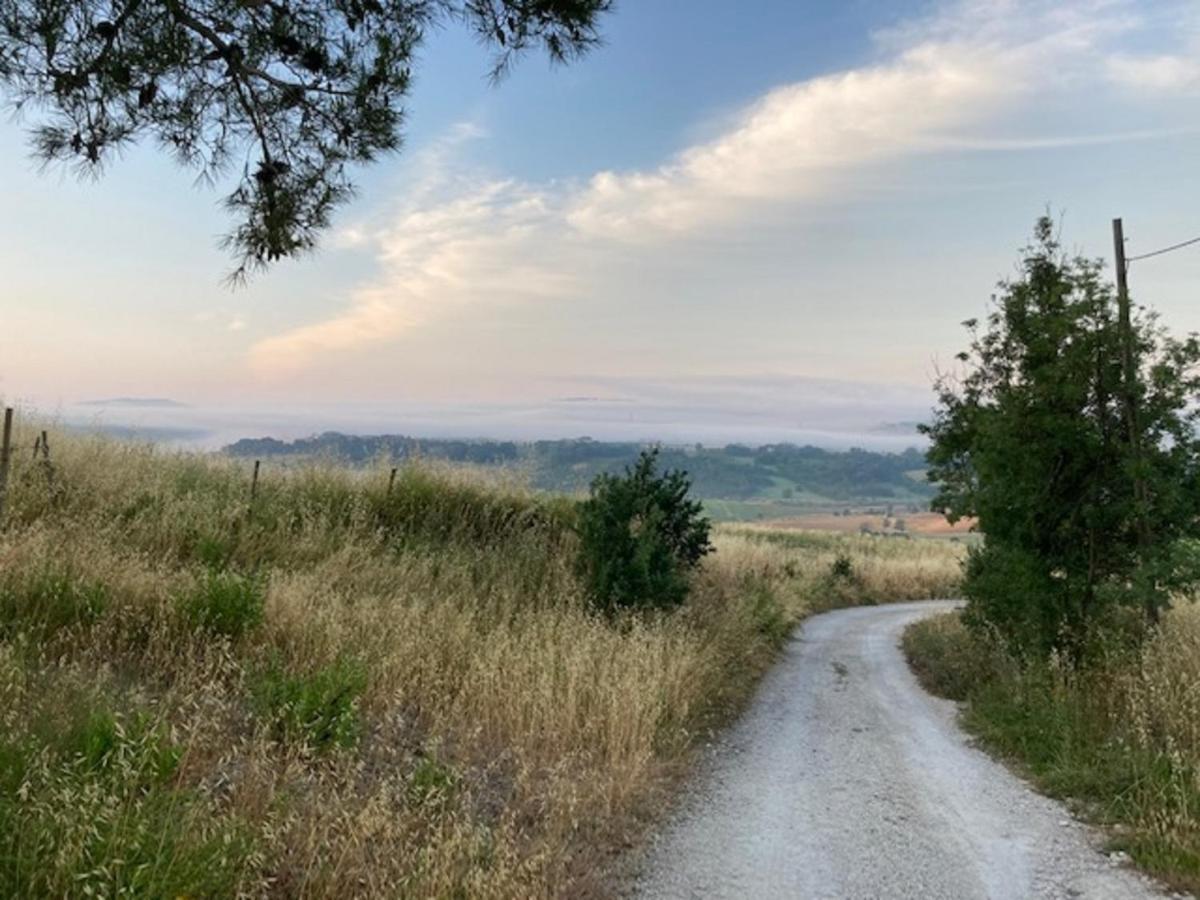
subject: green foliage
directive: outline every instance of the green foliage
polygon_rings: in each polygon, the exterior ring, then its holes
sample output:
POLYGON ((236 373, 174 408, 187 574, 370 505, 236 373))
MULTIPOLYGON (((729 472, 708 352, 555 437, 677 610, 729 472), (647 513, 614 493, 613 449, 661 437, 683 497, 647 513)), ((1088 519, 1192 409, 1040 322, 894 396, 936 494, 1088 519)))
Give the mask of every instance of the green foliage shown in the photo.
POLYGON ((1128 387, 1122 378, 1122 346, 1113 289, 1102 279, 1102 263, 1061 256, 1048 219, 1042 219, 1023 261, 1021 278, 1003 284, 982 334, 969 322, 973 335, 969 350, 959 355, 967 370, 961 381, 943 380, 939 386, 939 411, 930 427, 929 478, 939 486, 933 506, 952 518, 977 517, 987 545, 972 551, 963 590, 970 603, 969 622, 990 624, 1022 651, 1044 654, 1057 647, 1077 655, 1092 625, 1113 605, 1142 606, 1153 616, 1171 594, 1196 581, 1200 570, 1192 554, 1182 552, 1180 540, 1198 534, 1200 448, 1194 428, 1200 344, 1193 338, 1178 342, 1162 332, 1152 315, 1140 314, 1133 323, 1136 382, 1128 387), (1132 433, 1125 403, 1128 388, 1139 410, 1137 430, 1132 433), (1146 487, 1141 499, 1134 487, 1139 478, 1146 487))
MULTIPOLYGON (((855 449, 843 453, 810 446, 774 444, 757 447, 730 445, 723 447, 661 447, 659 461, 664 468, 685 468, 690 474, 695 495, 708 499, 802 501, 813 497, 877 502, 889 498, 924 507, 933 492, 931 486, 911 475, 923 465, 923 454, 912 448, 898 454, 855 449)), ((401 435, 362 436, 330 432, 286 442, 274 438, 242 439, 225 448, 229 454, 246 459, 280 457, 312 459, 333 458, 358 464, 373 464, 381 460, 435 459, 485 466, 520 467, 531 471, 534 485, 546 491, 573 492, 586 489, 597 474, 619 474, 636 460, 643 446, 633 442, 596 441, 591 439, 547 440, 527 442, 417 438, 401 435)))
POLYGON ((447 799, 457 787, 459 779, 452 768, 437 759, 435 755, 430 754, 422 756, 408 780, 408 792, 410 800, 417 804, 435 803, 447 799))
POLYGON ((263 585, 259 579, 222 571, 208 571, 199 578, 194 587, 179 599, 181 610, 191 626, 236 639, 262 622, 265 599, 263 585))
POLYGON ((701 515, 701 503, 688 499, 690 483, 685 472, 674 470, 661 475, 656 471, 658 450, 644 451, 635 465, 627 469, 624 476, 599 475, 593 483, 590 498, 580 504, 577 528, 581 539, 577 565, 594 606, 608 613, 627 608, 669 609, 683 602, 689 591, 688 573, 711 549, 708 520, 701 515))
POLYGON ((1190 748, 1174 746, 1167 735, 1139 733, 1127 709, 1114 700, 1119 684, 1140 667, 1136 654, 1099 656, 1079 668, 1064 665, 1061 657, 1014 659, 1000 644, 964 627, 957 613, 914 622, 903 635, 904 652, 923 685, 936 694, 966 702, 962 723, 987 748, 1020 764, 1048 794, 1088 801, 1084 809, 1105 823, 1122 823, 1121 836, 1113 843, 1130 852, 1139 865, 1193 889, 1200 881, 1200 841, 1192 824, 1200 799, 1190 748))
POLYGON ((987 662, 994 657, 990 649, 978 635, 965 629, 959 613, 947 613, 918 621, 906 629, 902 638, 902 646, 909 663, 924 687, 936 695, 959 701, 966 700, 973 689, 984 680, 987 662))
POLYGON ((540 45, 554 61, 578 57, 598 41, 597 22, 611 0, 432 0, 349 0, 345 2, 233 3, 222 0, 112 3, 108 0, 0 0, 0 85, 19 109, 45 114, 33 135, 36 154, 48 162, 76 163, 83 171, 96 171, 126 145, 146 136, 159 141, 182 163, 214 178, 233 167, 242 177, 225 204, 241 221, 225 242, 239 255, 239 273, 313 248, 333 209, 353 193, 346 168, 399 148, 404 101, 412 82, 412 68, 424 35, 446 21, 463 21, 485 44, 498 49, 494 72, 497 76, 520 54, 540 45))
POLYGON ((0 639, 24 630, 42 640, 48 639, 61 629, 92 622, 102 614, 109 601, 109 592, 104 584, 81 579, 68 569, 49 567, 29 574, 11 573, 0 580, 0 639))
POLYGON ((750 615, 757 632, 765 637, 773 647, 780 647, 791 633, 792 623, 778 597, 767 584, 757 584, 746 588, 750 615))
POLYGON ((839 553, 830 567, 830 576, 833 580, 846 581, 851 581, 856 577, 851 558, 845 553, 839 553))
POLYGON ((216 821, 209 810, 201 810, 196 797, 171 786, 182 752, 170 742, 165 729, 144 715, 125 716, 93 705, 57 724, 44 724, 28 737, 0 736, 0 895, 15 897, 50 896, 231 896, 251 850, 250 844, 235 823, 216 821))
POLYGON ((333 664, 306 673, 291 674, 275 661, 260 677, 255 688, 255 700, 260 710, 272 723, 280 739, 303 742, 318 751, 352 746, 359 736, 360 726, 357 700, 366 687, 366 670, 359 662, 344 657, 333 664))

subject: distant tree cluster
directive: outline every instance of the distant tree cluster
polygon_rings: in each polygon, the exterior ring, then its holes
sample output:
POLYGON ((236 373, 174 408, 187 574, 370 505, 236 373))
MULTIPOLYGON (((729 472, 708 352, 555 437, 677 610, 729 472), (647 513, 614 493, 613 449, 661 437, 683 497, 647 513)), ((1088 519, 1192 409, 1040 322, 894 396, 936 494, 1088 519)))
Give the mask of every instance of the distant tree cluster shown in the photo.
POLYGON ((540 47, 556 62, 570 61, 598 43, 598 22, 612 0, 0 0, 0 83, 18 109, 35 117, 34 148, 45 162, 68 162, 94 173, 122 147, 142 137, 153 138, 184 164, 212 180, 229 169, 238 173, 238 185, 225 202, 239 222, 226 240, 238 260, 236 275, 312 248, 335 207, 353 192, 347 167, 397 149, 417 50, 426 34, 446 22, 465 23, 494 54, 492 73, 498 77, 524 52, 540 47))
MULTIPOLYGON (((780 480, 793 482, 780 492, 785 499, 794 498, 798 491, 841 500, 895 497, 918 500, 922 509, 934 490, 927 482, 909 477, 924 465, 923 453, 913 448, 901 453, 883 453, 857 449, 843 452, 781 444, 756 448, 734 445, 723 447, 660 448, 658 458, 663 467, 687 469, 697 496, 741 500, 776 496, 780 480)), ((528 463, 537 488, 571 492, 586 489, 598 474, 617 474, 636 461, 644 446, 633 442, 610 442, 585 439, 528 442, 412 438, 404 435, 355 436, 331 432, 287 442, 269 438, 240 440, 225 449, 234 455, 254 457, 285 455, 329 456, 361 464, 384 457, 403 459, 417 456, 480 464, 528 463)))

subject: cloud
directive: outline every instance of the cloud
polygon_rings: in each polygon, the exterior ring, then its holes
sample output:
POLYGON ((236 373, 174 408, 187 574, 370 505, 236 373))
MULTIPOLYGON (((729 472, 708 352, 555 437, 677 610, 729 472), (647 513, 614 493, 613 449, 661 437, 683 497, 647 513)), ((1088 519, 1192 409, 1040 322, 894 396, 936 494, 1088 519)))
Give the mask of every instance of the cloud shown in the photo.
POLYGON ((793 201, 829 188, 838 175, 875 161, 930 149, 941 142, 940 134, 978 120, 1013 90, 1001 59, 990 53, 983 57, 956 46, 924 45, 887 64, 841 73, 775 89, 745 111, 733 128, 710 143, 686 150, 675 160, 652 172, 598 173, 568 210, 568 223, 585 234, 642 239, 650 232, 668 235, 691 231, 735 215, 748 204, 793 201))
POLYGON ((425 321, 432 313, 455 305, 492 303, 567 296, 573 289, 573 278, 564 272, 539 264, 529 251, 545 234, 550 218, 543 195, 514 181, 497 181, 480 184, 469 193, 442 204, 410 210, 376 238, 383 275, 378 282, 358 289, 348 309, 332 318, 260 341, 252 349, 252 366, 265 374, 293 372, 317 356, 390 340, 425 321))
POLYGON ((1107 71, 1110 80, 1124 87, 1149 92, 1178 92, 1200 90, 1200 61, 1194 58, 1168 54, 1147 56, 1135 56, 1117 55, 1108 60, 1107 71))
POLYGON ((283 377, 326 357, 397 339, 446 310, 565 300, 603 294, 603 281, 638 252, 662 253, 664 245, 706 235, 728 233, 784 208, 842 189, 868 167, 945 150, 1023 149, 1145 137, 1147 133, 1011 138, 980 133, 1007 111, 1059 87, 1092 83, 1097 70, 1104 71, 1106 41, 1134 25, 1126 2, 1091 0, 1052 5, 1030 0, 967 0, 943 8, 939 14, 878 36, 881 59, 870 65, 778 87, 746 106, 715 138, 685 149, 658 167, 630 172, 601 171, 584 180, 532 184, 464 175, 454 162, 460 146, 485 136, 478 128, 464 123, 418 156, 404 204, 386 229, 346 229, 345 243, 373 245, 380 272, 332 316, 257 342, 250 351, 252 368, 265 377, 283 377))

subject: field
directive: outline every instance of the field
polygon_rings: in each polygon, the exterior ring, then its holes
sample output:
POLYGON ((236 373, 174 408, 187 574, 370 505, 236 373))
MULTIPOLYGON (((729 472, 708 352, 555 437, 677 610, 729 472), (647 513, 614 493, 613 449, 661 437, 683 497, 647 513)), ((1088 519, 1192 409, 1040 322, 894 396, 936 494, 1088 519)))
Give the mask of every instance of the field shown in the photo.
POLYGON ((1025 769, 1045 792, 1073 800, 1084 815, 1108 827, 1112 849, 1126 852, 1142 867, 1185 891, 1200 891, 1200 604, 1184 601, 1167 615, 1159 631, 1140 647, 1108 647, 1079 670, 1057 662, 1021 664, 993 644, 968 633, 956 614, 936 617, 910 627, 904 638, 905 651, 922 682, 936 693, 966 702, 962 722, 984 745, 1025 769))
POLYGON ((850 512, 845 514, 809 513, 786 518, 765 520, 762 524, 767 527, 785 530, 795 529, 851 533, 869 532, 878 534, 909 535, 916 537, 943 538, 956 537, 962 539, 973 534, 974 520, 961 520, 952 524, 941 513, 927 512, 899 512, 890 517, 876 513, 850 512))
MULTIPOLYGON (((349 470, 321 464, 265 469, 254 489, 246 462, 51 432, 49 462, 15 454, 0 554, 0 896, 585 897, 610 893, 609 869, 685 771, 693 747, 737 710, 796 620, 833 605, 944 596, 956 589, 960 546, 946 543, 723 526, 685 606, 674 615, 610 621, 589 612, 574 571, 573 501, 445 466, 407 465, 390 485, 386 465, 349 470)), ((19 427, 17 447, 33 447, 35 433, 19 427)))

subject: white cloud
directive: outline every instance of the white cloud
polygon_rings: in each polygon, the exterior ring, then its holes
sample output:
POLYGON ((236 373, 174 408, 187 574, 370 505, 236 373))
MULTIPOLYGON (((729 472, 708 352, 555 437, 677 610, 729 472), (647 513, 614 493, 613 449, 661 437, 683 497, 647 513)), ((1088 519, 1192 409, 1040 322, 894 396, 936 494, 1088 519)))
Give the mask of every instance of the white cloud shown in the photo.
POLYGON ((1139 56, 1116 55, 1108 61, 1108 76, 1114 82, 1125 87, 1144 91, 1161 92, 1191 91, 1200 88, 1200 61, 1193 57, 1164 54, 1162 55, 1139 56))
POLYGON ((372 233, 357 228, 353 240, 373 242, 381 270, 376 280, 354 292, 346 308, 328 318, 264 340, 252 347, 251 365, 264 376, 285 375, 323 356, 394 340, 442 310, 600 295, 605 273, 645 247, 659 253, 670 240, 738 228, 775 208, 832 192, 869 166, 948 149, 1060 146, 1139 135, 989 137, 980 131, 1012 107, 1065 85, 1090 82, 1105 66, 1105 41, 1133 25, 1126 3, 1115 0, 1084 0, 1050 5, 1033 0, 968 0, 945 8, 939 16, 890 32, 879 39, 887 57, 872 65, 779 87, 752 103, 718 137, 685 150, 655 169, 627 172, 601 171, 583 182, 537 185, 463 177, 452 164, 457 146, 484 136, 476 127, 464 123, 416 159, 417 177, 391 227, 372 233))
POLYGON ((252 365, 262 373, 285 373, 301 368, 316 355, 348 350, 394 338, 424 321, 432 312, 458 304, 483 304, 569 295, 573 287, 570 275, 538 263, 530 249, 547 238, 547 225, 552 220, 543 195, 513 181, 502 181, 480 184, 471 192, 439 205, 414 209, 402 214, 391 228, 377 236, 382 275, 378 282, 358 290, 348 309, 335 317, 258 342, 252 349, 252 365))

